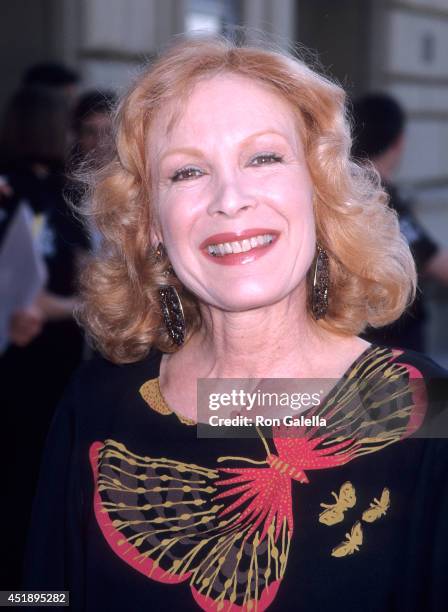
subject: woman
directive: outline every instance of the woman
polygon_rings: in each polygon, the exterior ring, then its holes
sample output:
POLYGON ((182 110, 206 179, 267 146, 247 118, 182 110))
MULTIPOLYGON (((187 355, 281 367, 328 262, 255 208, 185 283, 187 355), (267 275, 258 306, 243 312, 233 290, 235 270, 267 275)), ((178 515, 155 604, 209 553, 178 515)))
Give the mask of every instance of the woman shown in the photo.
POLYGON ((415 269, 407 247, 399 233, 396 215, 387 208, 377 182, 349 160, 350 141, 342 91, 295 59, 275 52, 215 39, 200 39, 177 43, 154 63, 122 101, 116 119, 116 157, 94 177, 91 214, 103 236, 102 251, 84 274, 83 322, 108 360, 93 361, 79 374, 59 411, 49 442, 30 540, 27 588, 69 588, 73 609, 88 610, 313 610, 442 610, 447 592, 441 567, 446 528, 440 518, 446 510, 446 447, 442 441, 409 438, 421 428, 433 397, 420 378, 445 374, 425 357, 372 346, 356 336, 367 323, 381 325, 399 316, 414 291, 415 269), (198 379, 331 379, 329 394, 305 414, 326 419, 326 425, 283 427, 255 429, 253 437, 197 437, 195 423, 207 422, 208 414, 196 411, 198 379))

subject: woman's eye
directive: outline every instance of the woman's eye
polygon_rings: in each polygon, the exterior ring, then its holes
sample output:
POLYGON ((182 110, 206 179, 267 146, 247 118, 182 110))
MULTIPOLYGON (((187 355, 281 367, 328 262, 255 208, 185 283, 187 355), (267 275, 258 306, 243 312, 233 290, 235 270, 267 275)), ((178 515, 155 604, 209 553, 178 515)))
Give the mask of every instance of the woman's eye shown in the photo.
POLYGON ((264 153, 258 155, 251 160, 250 165, 262 165, 282 162, 284 158, 274 153, 264 153))
POLYGON ((196 178, 202 175, 202 171, 197 168, 191 167, 186 167, 188 168, 183 168, 175 172, 173 176, 171 177, 171 181, 174 182, 196 178))

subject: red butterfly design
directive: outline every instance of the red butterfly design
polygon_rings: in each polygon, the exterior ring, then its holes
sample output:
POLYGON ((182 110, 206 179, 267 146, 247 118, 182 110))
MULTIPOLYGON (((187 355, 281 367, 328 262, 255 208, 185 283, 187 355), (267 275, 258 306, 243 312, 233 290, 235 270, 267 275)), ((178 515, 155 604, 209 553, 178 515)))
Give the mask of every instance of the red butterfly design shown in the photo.
POLYGON ((393 361, 399 354, 379 349, 360 365, 364 374, 358 379, 355 372, 340 382, 323 406, 316 406, 309 415, 316 414, 326 419, 326 427, 281 427, 273 429, 274 453, 260 431, 266 451, 266 461, 258 462, 248 458, 220 457, 218 463, 231 459, 245 461, 259 466, 213 469, 164 458, 141 457, 130 452, 123 444, 110 440, 94 443, 91 448, 91 461, 96 484, 94 505, 98 523, 111 547, 126 562, 152 579, 172 584, 188 581, 194 598, 203 610, 264 610, 272 603, 285 573, 293 527, 291 489, 293 480, 307 484, 309 471, 340 466, 360 456, 377 451, 410 435, 421 426, 426 407, 426 391, 421 375, 416 369, 393 361))

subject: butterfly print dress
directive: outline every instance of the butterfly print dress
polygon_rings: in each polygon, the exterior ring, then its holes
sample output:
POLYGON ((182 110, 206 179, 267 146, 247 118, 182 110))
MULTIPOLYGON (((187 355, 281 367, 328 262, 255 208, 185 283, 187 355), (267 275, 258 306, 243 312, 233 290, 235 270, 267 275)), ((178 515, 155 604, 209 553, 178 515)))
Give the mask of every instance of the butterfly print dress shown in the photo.
POLYGON ((447 386, 446 372, 419 354, 370 346, 347 371, 315 413, 325 417, 327 426, 295 427, 293 434, 282 427, 247 438, 198 439, 195 425, 170 410, 157 388, 161 354, 155 353, 139 364, 119 367, 98 359, 82 369, 60 408, 49 438, 31 528, 26 566, 26 588, 70 590, 71 609, 87 611, 150 610, 300 611, 317 612, 323 610, 413 612, 446 610, 448 600, 446 548, 448 544, 448 444, 443 438, 422 434, 433 415, 443 417, 447 386))

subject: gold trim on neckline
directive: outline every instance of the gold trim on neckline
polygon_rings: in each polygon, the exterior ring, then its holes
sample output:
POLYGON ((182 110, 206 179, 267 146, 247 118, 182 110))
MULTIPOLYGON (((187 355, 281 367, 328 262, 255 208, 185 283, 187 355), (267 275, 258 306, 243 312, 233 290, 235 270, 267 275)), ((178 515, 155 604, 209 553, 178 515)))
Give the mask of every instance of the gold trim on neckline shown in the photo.
POLYGON ((150 408, 162 415, 166 415, 175 414, 181 423, 188 425, 196 425, 196 422, 178 413, 170 408, 166 402, 160 390, 159 377, 147 381, 140 387, 139 391, 141 396, 150 408))

